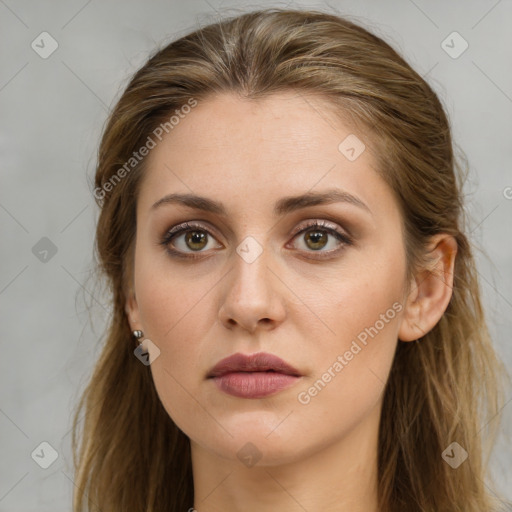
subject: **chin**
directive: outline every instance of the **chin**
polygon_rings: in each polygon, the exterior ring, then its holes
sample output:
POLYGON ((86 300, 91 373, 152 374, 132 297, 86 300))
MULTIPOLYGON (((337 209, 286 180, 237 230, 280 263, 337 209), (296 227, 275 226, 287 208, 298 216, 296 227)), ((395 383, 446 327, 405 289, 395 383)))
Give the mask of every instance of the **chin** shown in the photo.
POLYGON ((244 463, 246 457, 257 459, 256 466, 274 466, 293 462, 300 458, 308 451, 306 446, 302 446, 305 441, 310 443, 314 440, 306 438, 301 430, 291 429, 291 425, 279 424, 287 414, 277 414, 273 412, 236 413, 231 419, 224 417, 221 422, 224 428, 230 433, 232 437, 223 429, 219 429, 214 437, 199 439, 199 443, 223 458, 244 463))
POLYGON ((290 439, 284 444, 280 438, 272 439, 272 434, 267 440, 263 434, 257 431, 247 432, 240 436, 234 436, 234 438, 224 438, 222 443, 215 441, 206 443, 209 449, 215 453, 220 457, 244 465, 248 468, 257 467, 267 467, 278 466, 292 463, 304 456, 303 450, 299 449, 300 445, 297 440, 290 439))

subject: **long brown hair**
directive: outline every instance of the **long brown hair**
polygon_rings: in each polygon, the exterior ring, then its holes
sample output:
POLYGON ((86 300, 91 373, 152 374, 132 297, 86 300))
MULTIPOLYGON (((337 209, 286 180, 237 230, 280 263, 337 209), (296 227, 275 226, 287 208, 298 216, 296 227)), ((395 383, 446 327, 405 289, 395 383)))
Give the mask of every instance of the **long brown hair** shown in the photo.
POLYGON ((495 510, 496 503, 486 487, 488 462, 498 426, 497 418, 503 393, 501 377, 507 375, 493 348, 486 326, 472 250, 467 238, 462 201, 463 172, 454 155, 449 124, 444 109, 430 86, 385 42, 357 24, 336 15, 314 11, 267 9, 233 17, 201 28, 159 49, 134 76, 109 116, 99 149, 94 191, 100 210, 95 243, 99 265, 112 293, 113 313, 100 357, 75 413, 72 445, 76 466, 74 512, 90 510, 157 512, 186 511, 194 502, 189 439, 176 426, 159 401, 149 369, 132 354, 135 347, 125 312, 125 299, 131 276, 139 178, 144 171, 145 160, 131 161, 132 154, 154 139, 161 125, 171 130, 170 116, 188 104, 204 101, 217 92, 232 92, 248 99, 262 98, 286 90, 326 98, 336 113, 366 128, 379 171, 394 192, 403 214, 408 271, 412 273, 420 263, 429 237, 440 232, 452 234, 458 243, 452 299, 440 322, 417 343, 399 342, 385 392, 379 432, 378 473, 381 511, 481 512, 495 510), (441 454, 454 441, 467 451, 470 457, 454 470, 441 454), (84 422, 78 421, 84 410, 84 422))

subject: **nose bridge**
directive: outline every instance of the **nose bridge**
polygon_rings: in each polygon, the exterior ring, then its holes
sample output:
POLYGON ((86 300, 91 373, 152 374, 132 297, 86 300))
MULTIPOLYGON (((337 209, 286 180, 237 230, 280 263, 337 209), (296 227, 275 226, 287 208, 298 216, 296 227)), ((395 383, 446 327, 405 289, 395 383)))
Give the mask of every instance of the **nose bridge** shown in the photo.
POLYGON ((273 285, 271 277, 272 273, 268 267, 272 265, 271 261, 271 250, 267 247, 265 247, 252 236, 248 236, 239 245, 234 256, 232 279, 233 280, 231 289, 242 298, 249 299, 248 293, 252 296, 253 300, 257 299, 263 301, 268 299, 273 285))
POLYGON ((270 321, 275 324, 282 321, 284 314, 284 306, 278 288, 278 280, 271 269, 277 266, 273 264, 272 249, 263 247, 255 238, 248 236, 239 245, 233 255, 233 264, 227 284, 227 288, 219 314, 224 322, 231 324, 236 323, 250 330, 254 329, 261 319, 266 324, 270 321))

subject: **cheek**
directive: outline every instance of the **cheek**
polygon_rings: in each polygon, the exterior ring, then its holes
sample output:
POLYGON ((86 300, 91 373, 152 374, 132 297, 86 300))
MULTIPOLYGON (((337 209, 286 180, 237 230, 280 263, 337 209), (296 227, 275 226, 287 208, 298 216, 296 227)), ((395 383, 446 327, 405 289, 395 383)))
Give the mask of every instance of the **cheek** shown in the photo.
POLYGON ((354 264, 348 263, 338 274, 335 279, 323 279, 321 288, 315 288, 315 293, 308 298, 314 305, 314 310, 329 328, 328 345, 337 348, 360 335, 360 339, 364 342, 365 332, 376 325, 378 331, 385 335, 397 330, 397 317, 402 305, 405 269, 405 262, 403 254, 380 251, 379 256, 371 254, 354 257, 354 264))
POLYGON ((152 336, 155 343, 165 345, 172 339, 179 344, 185 344, 186 340, 179 341, 187 336, 187 327, 191 327, 191 317, 200 316, 209 301, 207 292, 215 283, 207 276, 196 276, 191 272, 176 264, 172 265, 164 254, 155 252, 145 247, 137 248, 134 279, 140 318, 148 337, 152 336))
POLYGON ((182 271, 175 265, 171 272, 169 263, 142 249, 137 256, 134 276, 140 320, 146 337, 156 344, 160 350, 160 354, 150 367, 157 392, 163 405, 176 424, 184 431, 198 427, 186 424, 192 418, 201 418, 201 422, 211 429, 210 418, 194 398, 204 373, 205 341, 208 337, 215 319, 211 297, 217 280, 207 275, 197 276, 190 272, 182 271))
POLYGON ((357 269, 347 266, 337 280, 324 280, 321 292, 309 299, 316 300, 315 311, 329 329, 328 335, 318 336, 315 345, 323 350, 312 349, 314 373, 308 383, 311 387, 303 386, 300 390, 305 392, 303 403, 325 403, 333 400, 351 409, 369 407, 379 398, 389 374, 398 340, 399 324, 403 307, 402 296, 405 261, 401 254, 390 253, 386 254, 382 251, 378 259, 370 254, 368 258, 359 258, 357 269))
POLYGON ((153 281, 147 281, 145 285, 138 289, 137 296, 141 322, 144 327, 145 336, 151 339, 159 348, 161 352, 160 360, 165 364, 166 369, 174 375, 186 374, 192 368, 197 370, 200 359, 202 342, 210 329, 211 325, 212 312, 207 312, 205 308, 211 308, 211 303, 208 299, 208 295, 184 288, 187 291, 181 291, 180 283, 176 278, 166 279, 162 277, 153 281))
MULTIPOLYGON (((160 355, 152 362, 150 369, 157 393, 163 406, 176 425, 184 432, 195 432, 198 428, 197 421, 201 425, 206 425, 210 430, 214 427, 205 411, 194 398, 197 394, 197 381, 200 377, 201 344, 199 337, 209 330, 204 324, 206 316, 203 309, 207 303, 207 296, 200 300, 204 293, 196 293, 189 288, 182 288, 186 291, 180 292, 180 279, 167 277, 165 273, 156 275, 151 272, 140 272, 137 290, 137 298, 141 322, 144 327, 145 336, 153 341, 160 350, 160 355)), ((185 278, 180 278, 184 285, 185 278)))
POLYGON ((399 319, 402 304, 396 299, 400 297, 399 289, 391 280, 383 279, 389 283, 389 288, 380 286, 368 273, 366 278, 355 283, 347 280, 343 291, 338 290, 335 295, 338 301, 332 301, 328 311, 324 308, 324 315, 326 322, 337 334, 329 336, 329 341, 317 339, 318 345, 324 349, 312 351, 314 373, 298 388, 296 398, 301 418, 326 439, 330 436, 343 435, 357 426, 372 412, 382 399, 385 386, 388 378, 397 344, 399 319))

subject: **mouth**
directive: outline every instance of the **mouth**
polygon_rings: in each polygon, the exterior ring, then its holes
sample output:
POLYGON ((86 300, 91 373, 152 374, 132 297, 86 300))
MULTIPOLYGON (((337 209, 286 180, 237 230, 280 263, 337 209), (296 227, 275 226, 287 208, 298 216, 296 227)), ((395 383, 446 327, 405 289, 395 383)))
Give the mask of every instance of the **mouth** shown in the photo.
POLYGON ((275 355, 266 353, 259 353, 248 355, 237 353, 218 362, 209 372, 207 378, 212 380, 217 385, 218 389, 233 396, 244 398, 261 398, 272 395, 289 387, 299 380, 302 376, 298 370, 275 355))

